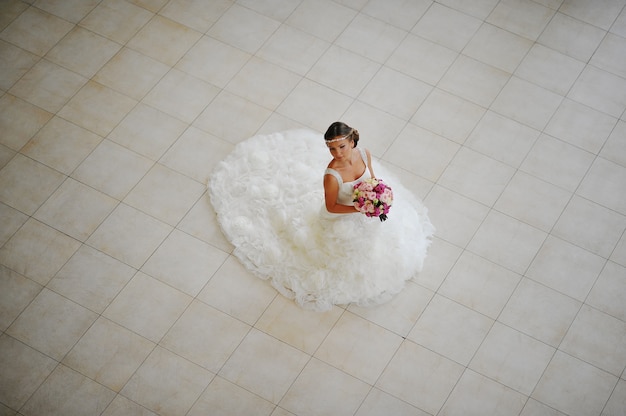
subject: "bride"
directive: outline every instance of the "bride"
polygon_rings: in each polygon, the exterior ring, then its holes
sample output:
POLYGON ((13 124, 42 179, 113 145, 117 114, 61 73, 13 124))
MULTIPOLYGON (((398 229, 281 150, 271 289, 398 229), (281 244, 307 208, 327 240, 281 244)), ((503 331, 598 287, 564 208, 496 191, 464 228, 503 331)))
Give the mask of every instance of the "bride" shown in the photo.
POLYGON ((220 162, 212 174, 208 184, 210 198, 225 236, 235 246, 234 253, 248 269, 261 278, 268 279, 279 292, 295 301, 304 308, 321 311, 330 310, 332 306, 353 303, 363 306, 375 305, 386 301, 403 289, 405 282, 420 272, 434 229, 427 216, 427 209, 393 176, 373 160, 369 151, 358 146, 359 132, 342 122, 334 122, 325 132, 323 145, 321 135, 310 130, 296 130, 253 137, 238 144, 230 155, 220 162), (374 176, 374 166, 382 179, 393 188, 393 203, 386 222, 362 214, 352 203, 354 185, 374 176), (328 164, 328 150, 333 158, 328 164))

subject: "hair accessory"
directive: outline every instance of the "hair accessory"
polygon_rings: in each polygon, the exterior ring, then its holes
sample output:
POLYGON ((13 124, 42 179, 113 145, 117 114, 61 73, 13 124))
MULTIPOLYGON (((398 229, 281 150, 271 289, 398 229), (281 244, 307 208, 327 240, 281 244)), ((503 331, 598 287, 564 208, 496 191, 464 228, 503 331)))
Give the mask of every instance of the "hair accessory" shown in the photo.
POLYGON ((348 138, 356 131, 354 130, 356 129, 352 128, 349 133, 344 136, 337 137, 329 140, 326 140, 326 143, 330 143, 340 141, 348 138))

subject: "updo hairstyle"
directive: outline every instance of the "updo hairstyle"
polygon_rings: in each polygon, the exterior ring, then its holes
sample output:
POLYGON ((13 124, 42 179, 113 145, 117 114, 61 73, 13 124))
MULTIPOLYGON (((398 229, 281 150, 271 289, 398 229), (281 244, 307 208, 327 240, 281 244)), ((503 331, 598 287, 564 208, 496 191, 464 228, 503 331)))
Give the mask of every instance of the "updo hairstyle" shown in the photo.
POLYGON ((356 147, 359 140, 359 134, 357 130, 340 121, 336 121, 330 125, 324 135, 324 140, 329 141, 342 136, 346 136, 344 137, 353 141, 353 148, 356 147))

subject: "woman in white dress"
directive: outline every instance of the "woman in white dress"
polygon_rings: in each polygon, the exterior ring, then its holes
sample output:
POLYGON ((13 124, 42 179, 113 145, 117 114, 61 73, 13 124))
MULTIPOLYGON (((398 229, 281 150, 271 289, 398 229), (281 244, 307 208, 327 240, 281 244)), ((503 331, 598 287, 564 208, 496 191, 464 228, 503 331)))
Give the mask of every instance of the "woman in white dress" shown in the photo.
POLYGON ((359 136, 358 131, 341 122, 334 122, 324 135, 325 145, 320 134, 309 130, 296 130, 253 137, 238 144, 230 155, 218 164, 209 181, 209 194, 224 234, 234 247, 233 252, 248 269, 261 278, 268 279, 279 292, 295 301, 304 308, 321 311, 328 310, 334 305, 355 304, 369 306, 387 301, 402 290, 406 281, 414 277, 421 270, 434 229, 428 218, 426 208, 392 174, 376 163, 368 150, 357 147, 359 136), (394 200, 386 222, 360 214, 351 201, 354 185, 374 175, 374 168, 393 189, 394 200), (328 163, 328 150, 333 159, 328 163))

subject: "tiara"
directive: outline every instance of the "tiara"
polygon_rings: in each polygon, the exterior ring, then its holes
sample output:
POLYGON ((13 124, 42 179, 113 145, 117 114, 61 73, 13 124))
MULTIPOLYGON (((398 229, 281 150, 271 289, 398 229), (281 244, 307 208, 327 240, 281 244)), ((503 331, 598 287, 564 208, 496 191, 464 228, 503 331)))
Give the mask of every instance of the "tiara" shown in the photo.
POLYGON ((352 128, 349 133, 344 136, 333 138, 335 139, 326 140, 326 143, 331 143, 343 140, 348 138, 356 131, 354 130, 356 129, 352 128))

